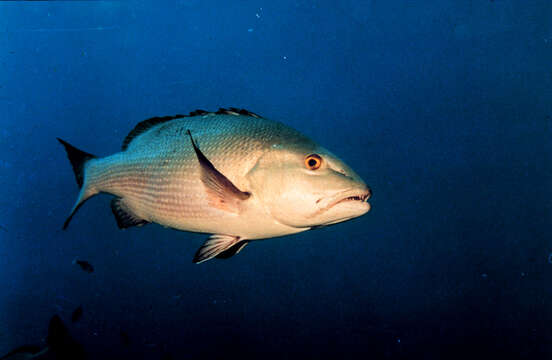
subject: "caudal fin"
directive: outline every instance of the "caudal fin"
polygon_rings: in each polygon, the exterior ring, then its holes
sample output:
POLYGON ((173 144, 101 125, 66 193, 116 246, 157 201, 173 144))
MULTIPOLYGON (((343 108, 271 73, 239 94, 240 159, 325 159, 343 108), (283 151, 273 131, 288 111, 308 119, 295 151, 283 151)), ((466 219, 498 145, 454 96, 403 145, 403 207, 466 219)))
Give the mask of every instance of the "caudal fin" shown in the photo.
POLYGON ((78 149, 60 138, 56 138, 64 147, 67 153, 68 158, 72 165, 76 180, 80 188, 82 187, 84 176, 84 165, 87 161, 97 157, 78 149))
POLYGON ((66 220, 63 226, 64 231, 67 228, 69 223, 76 212, 84 202, 86 200, 94 194, 86 194, 83 188, 83 184, 85 181, 85 164, 90 160, 97 157, 93 155, 78 149, 60 138, 56 138, 64 147, 67 153, 68 158, 72 166, 79 189, 81 189, 79 196, 76 203, 73 208, 69 216, 66 220))

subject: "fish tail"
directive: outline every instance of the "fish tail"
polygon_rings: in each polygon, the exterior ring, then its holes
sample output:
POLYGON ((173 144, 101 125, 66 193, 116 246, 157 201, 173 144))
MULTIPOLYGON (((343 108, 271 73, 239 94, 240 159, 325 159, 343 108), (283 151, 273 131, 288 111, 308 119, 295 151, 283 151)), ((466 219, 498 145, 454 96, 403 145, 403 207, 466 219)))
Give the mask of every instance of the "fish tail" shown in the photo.
POLYGON ((68 227, 69 223, 76 212, 85 201, 99 192, 93 190, 87 185, 86 172, 86 166, 89 161, 97 157, 93 155, 78 149, 60 138, 56 138, 64 147, 74 172, 76 180, 80 190, 77 200, 63 226, 64 231, 68 227))

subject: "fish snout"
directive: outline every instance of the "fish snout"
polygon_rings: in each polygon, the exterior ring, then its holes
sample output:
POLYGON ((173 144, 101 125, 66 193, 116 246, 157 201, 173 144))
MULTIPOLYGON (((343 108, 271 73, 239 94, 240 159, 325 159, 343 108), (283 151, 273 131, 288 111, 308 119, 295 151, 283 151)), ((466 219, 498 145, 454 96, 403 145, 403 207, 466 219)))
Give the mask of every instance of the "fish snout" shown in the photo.
POLYGON ((366 195, 367 193, 366 199, 370 199, 371 198, 373 193, 371 188, 368 186, 366 186, 366 195))

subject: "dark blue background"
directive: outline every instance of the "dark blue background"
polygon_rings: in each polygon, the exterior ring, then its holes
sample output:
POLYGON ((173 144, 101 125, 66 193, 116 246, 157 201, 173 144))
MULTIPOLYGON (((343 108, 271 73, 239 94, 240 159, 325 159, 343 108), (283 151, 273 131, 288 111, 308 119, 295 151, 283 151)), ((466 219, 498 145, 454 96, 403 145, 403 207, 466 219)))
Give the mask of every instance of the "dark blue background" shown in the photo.
POLYGON ((547 0, 319 1, 194 1, 164 2, 4 2, 0 4, 0 221, 0 298, 0 353, 45 338, 48 319, 57 312, 68 322, 72 310, 83 303, 84 318, 69 328, 94 359, 125 357, 156 359, 166 352, 177 358, 217 357, 310 358, 366 356, 393 358, 423 356, 427 359, 552 355, 552 199, 552 2, 547 0), (119 231, 111 214, 108 195, 89 200, 64 233, 60 228, 78 193, 72 171, 56 135, 97 156, 118 152, 125 134, 144 118, 188 112, 197 108, 212 110, 222 107, 242 107, 293 126, 338 154, 364 178, 374 191, 372 211, 362 218, 324 229, 252 244, 233 259, 194 265, 190 260, 206 236, 165 229, 156 225, 119 231), (97 270, 90 276, 71 264, 76 257, 90 261, 97 270), (122 346, 119 331, 127 331, 132 344, 122 346))

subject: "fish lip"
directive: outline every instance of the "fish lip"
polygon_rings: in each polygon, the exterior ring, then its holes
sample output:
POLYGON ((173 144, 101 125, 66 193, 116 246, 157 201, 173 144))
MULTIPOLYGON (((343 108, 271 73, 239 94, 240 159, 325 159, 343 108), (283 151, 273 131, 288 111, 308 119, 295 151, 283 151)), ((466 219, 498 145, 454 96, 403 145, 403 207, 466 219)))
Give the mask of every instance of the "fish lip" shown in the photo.
POLYGON ((370 194, 368 193, 361 193, 363 194, 354 195, 346 197, 333 203, 332 206, 334 206, 340 203, 348 201, 356 201, 367 202, 367 201, 370 196, 370 194))
POLYGON ((367 187, 363 189, 349 189, 338 193, 325 200, 325 201, 321 199, 321 205, 320 211, 326 211, 335 206, 343 202, 356 201, 363 203, 368 201, 372 194, 371 189, 367 187))

